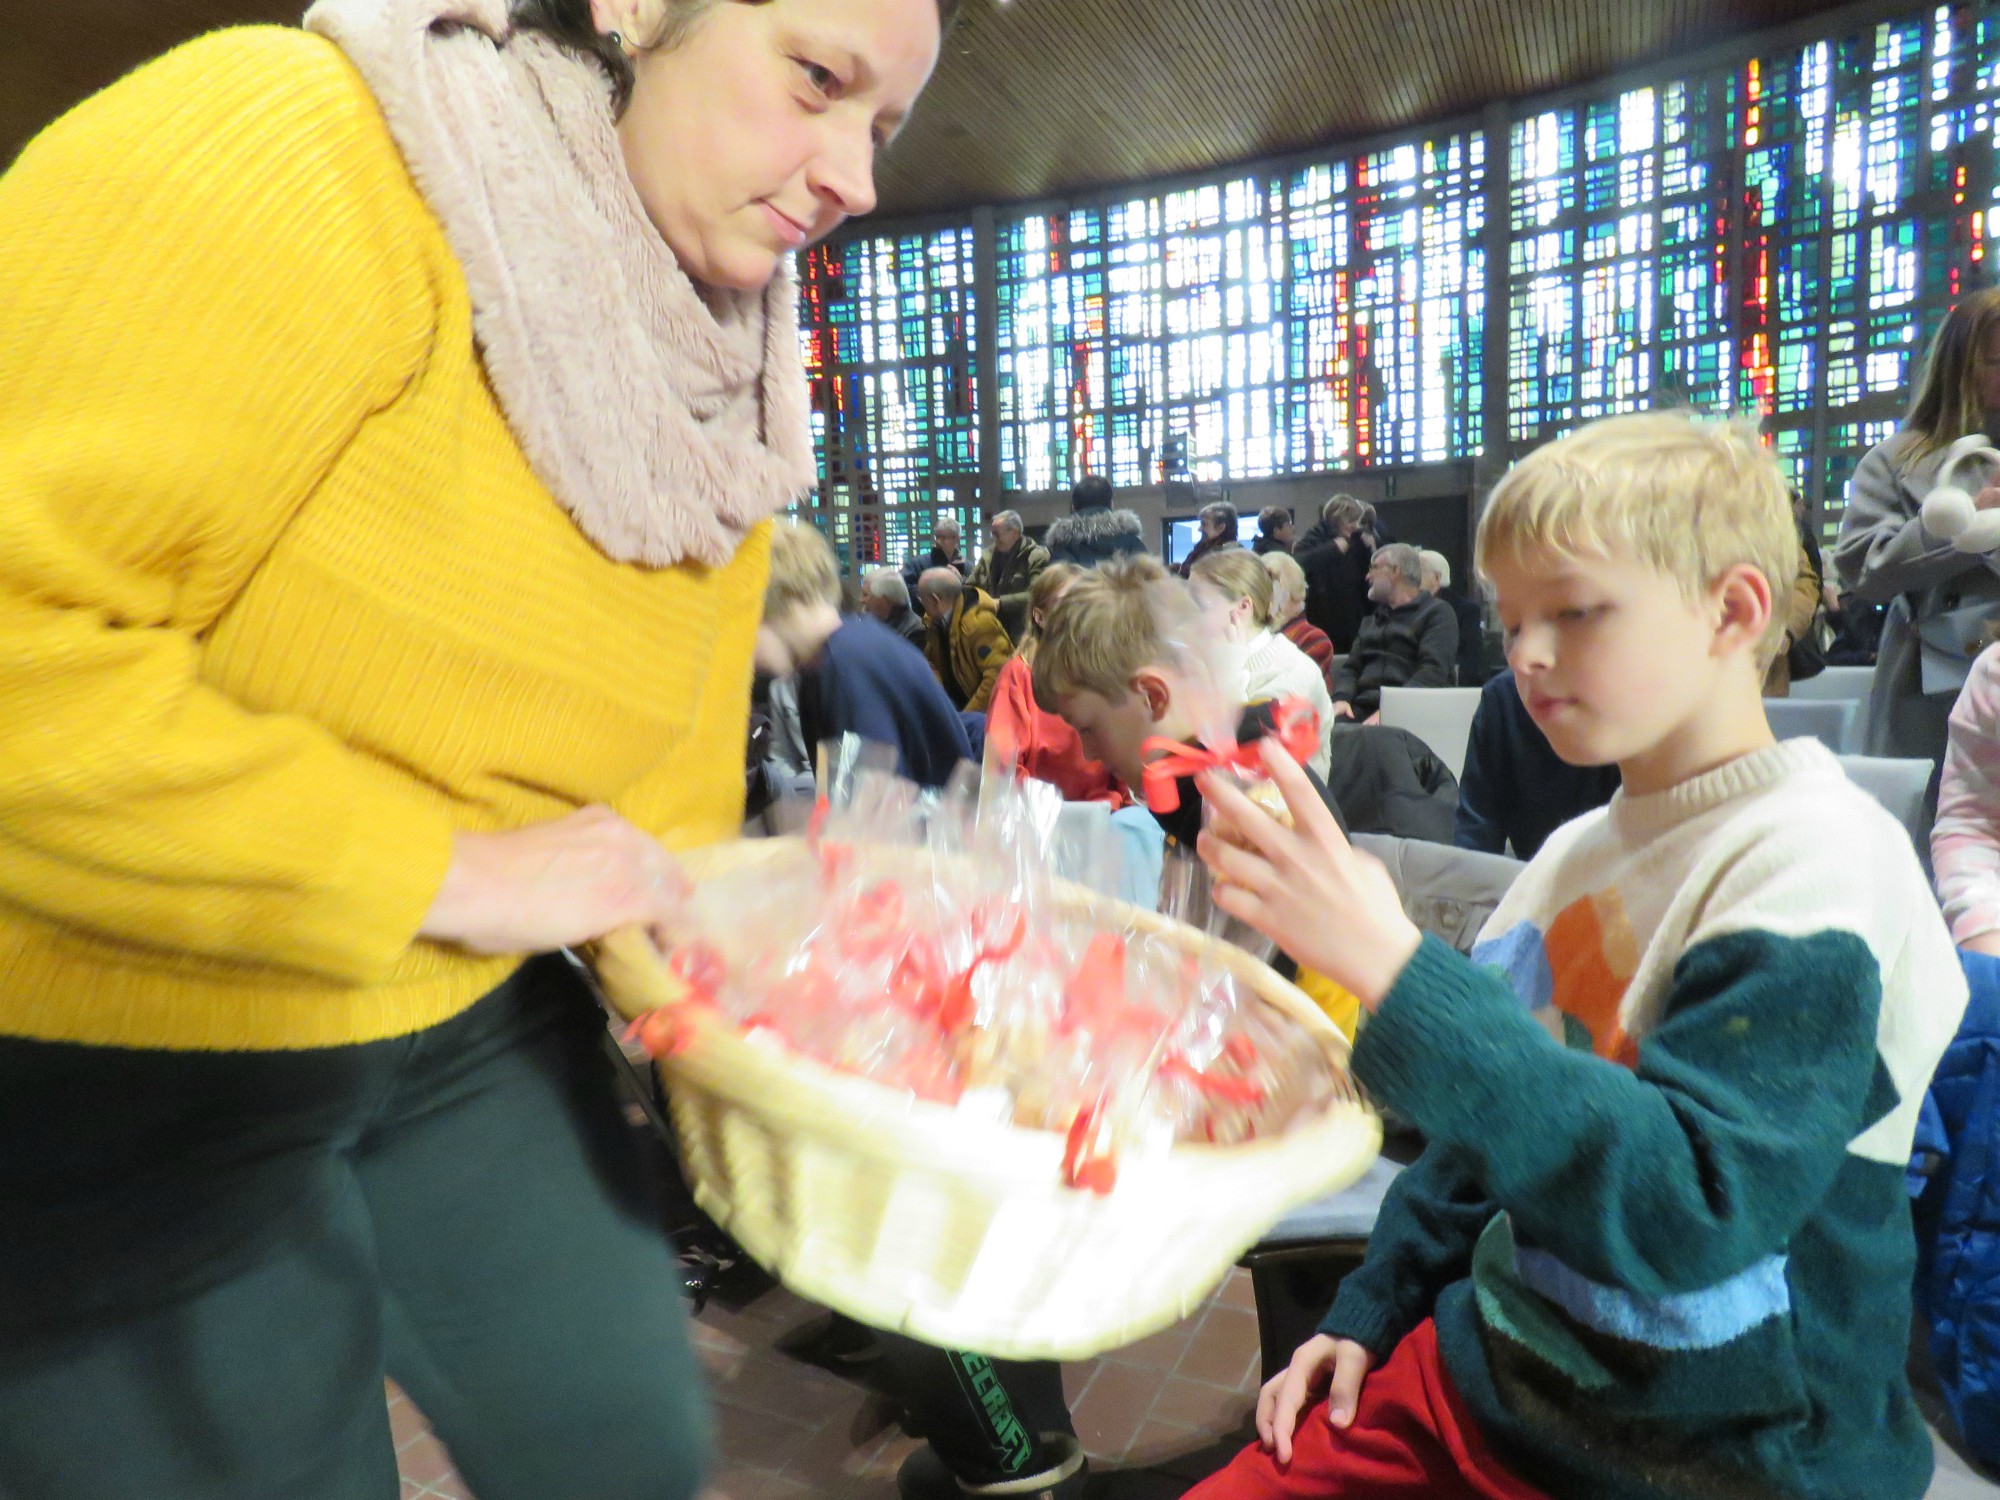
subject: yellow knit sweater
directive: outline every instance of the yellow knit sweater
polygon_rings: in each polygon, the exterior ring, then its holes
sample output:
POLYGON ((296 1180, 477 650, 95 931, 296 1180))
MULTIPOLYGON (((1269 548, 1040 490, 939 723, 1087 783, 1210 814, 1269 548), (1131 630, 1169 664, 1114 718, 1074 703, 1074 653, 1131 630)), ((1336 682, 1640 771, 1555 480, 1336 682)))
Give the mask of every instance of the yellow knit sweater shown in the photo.
POLYGON ((206 38, 139 71, 49 128, 0 182, 0 1036, 181 1049, 304 1048, 402 1035, 452 1016, 502 979, 516 960, 478 958, 414 939, 448 863, 453 831, 512 828, 602 801, 680 847, 729 836, 741 819, 743 734, 768 540, 761 529, 725 569, 614 564, 590 543, 531 472, 483 378, 463 276, 362 82, 331 44, 296 31, 249 28, 206 38))

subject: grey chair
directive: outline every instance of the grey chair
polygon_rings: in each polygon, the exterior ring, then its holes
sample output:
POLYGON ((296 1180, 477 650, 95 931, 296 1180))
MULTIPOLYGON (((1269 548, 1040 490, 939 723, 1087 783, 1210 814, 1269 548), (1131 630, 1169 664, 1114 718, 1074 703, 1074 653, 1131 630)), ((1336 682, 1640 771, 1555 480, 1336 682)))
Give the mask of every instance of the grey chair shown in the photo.
POLYGON ((1875 671, 1874 666, 1829 666, 1815 676, 1791 682, 1789 689, 1790 698, 1795 701, 1822 700, 1847 700, 1865 702, 1871 693, 1875 671))
POLYGON ((1816 738, 1835 754, 1846 754, 1857 748, 1860 730, 1862 704, 1856 700, 1781 698, 1766 698, 1764 706, 1773 734, 1779 739, 1816 738))
POLYGON ((1937 763, 1925 758, 1901 758, 1843 755, 1838 760, 1851 781, 1874 798, 1907 828, 1919 856, 1928 866, 1929 842, 1933 810, 1927 797, 1937 763))
MULTIPOLYGON (((1418 1147, 1412 1137, 1392 1135, 1383 1154, 1357 1182, 1341 1192, 1302 1205, 1276 1224, 1240 1261, 1251 1272, 1265 1379, 1283 1369, 1297 1346, 1313 1333, 1341 1278, 1360 1264, 1388 1187, 1418 1147)), ((1421 930, 1467 953, 1524 864, 1506 857, 1425 842, 1377 835, 1356 835, 1354 845, 1380 859, 1393 876, 1407 913, 1421 930)))

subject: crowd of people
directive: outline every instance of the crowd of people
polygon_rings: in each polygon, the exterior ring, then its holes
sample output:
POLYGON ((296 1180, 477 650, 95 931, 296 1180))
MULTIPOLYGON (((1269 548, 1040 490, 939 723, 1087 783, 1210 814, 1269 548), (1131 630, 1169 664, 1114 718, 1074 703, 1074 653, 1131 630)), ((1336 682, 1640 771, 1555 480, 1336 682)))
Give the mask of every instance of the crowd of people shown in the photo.
MULTIPOLYGON (((820 745, 853 734, 930 788, 968 761, 1047 781, 1199 861, 1217 911, 1260 937, 1350 1039, 1353 1076, 1424 1144, 1385 1199, 1366 1259, 1257 1405, 1258 1441, 1193 1492, 1203 1500, 1354 1495, 1918 1500, 1933 1460, 1906 1370, 1917 1233, 1955 1247, 1920 1266, 1968 1433, 1993 1370, 1991 1223, 1931 1187, 1999 1131, 2000 940, 2000 562, 1927 530, 1922 511, 1954 442, 2000 428, 2000 291, 1969 294, 1947 316, 1901 428, 1859 462, 1828 568, 1771 452, 1739 428, 1666 411, 1602 419, 1524 457, 1484 500, 1473 588, 1344 493, 1308 519, 1268 507, 1247 549, 1227 501, 1204 508, 1193 553, 1170 570, 1099 475, 1041 537, 1000 509, 974 559, 948 517, 923 555, 847 580, 820 531, 782 515, 815 476, 791 256, 874 204, 873 156, 922 95, 958 0, 320 0, 303 29, 243 28, 199 40, 105 90, 25 149, 0 193, 0 1282, 0 1493, 25 1500, 389 1497, 398 1485, 384 1377, 411 1393, 482 1500, 701 1495, 713 1439, 646 1140, 629 1126, 600 1008, 564 952, 675 915, 675 851, 738 836, 745 802, 810 799, 820 745), (1938 764, 1933 886, 1908 835, 1814 740, 1775 741, 1762 700, 1826 663, 1872 657, 1868 749, 1938 764), (1360 833, 1515 855, 1523 864, 1469 957, 1420 932, 1360 833), (1146 798, 1150 757, 1203 731, 1180 636, 1209 629, 1285 817, 1207 772, 1146 798), (1385 690, 1450 685, 1480 690, 1460 783, 1419 738, 1378 722, 1385 690), (1948 1046, 1972 1088, 1927 1093, 1948 1046)), ((929 1444, 899 1479, 908 1500, 987 1494, 1077 1500, 1087 1471, 1054 1365, 1014 1365, 846 1325, 841 1347, 882 1357, 929 1444)), ((1963 498, 2000 510, 1991 474, 1963 498)))

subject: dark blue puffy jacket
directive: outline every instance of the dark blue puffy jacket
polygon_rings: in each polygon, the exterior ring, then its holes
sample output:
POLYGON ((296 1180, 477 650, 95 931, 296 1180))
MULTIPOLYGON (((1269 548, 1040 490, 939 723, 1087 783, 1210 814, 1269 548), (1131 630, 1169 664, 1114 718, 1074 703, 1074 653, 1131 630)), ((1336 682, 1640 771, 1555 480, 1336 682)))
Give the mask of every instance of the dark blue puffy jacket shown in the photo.
POLYGON ((1968 1448, 1984 1462, 2000 1462, 2000 958, 1961 952, 1971 996, 1961 1028, 1940 1063, 1919 1119, 1910 1171, 1919 1253, 1916 1303, 1929 1328, 1929 1347, 1940 1384, 1968 1448))

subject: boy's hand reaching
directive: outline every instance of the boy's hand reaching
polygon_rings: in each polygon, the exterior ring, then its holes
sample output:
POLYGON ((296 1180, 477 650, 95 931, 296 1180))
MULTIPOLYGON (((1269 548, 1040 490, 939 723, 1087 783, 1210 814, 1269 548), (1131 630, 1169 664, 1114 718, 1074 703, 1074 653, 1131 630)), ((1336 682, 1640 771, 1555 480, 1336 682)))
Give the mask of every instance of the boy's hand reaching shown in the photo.
POLYGON ((1261 1445, 1274 1452, 1279 1465, 1289 1465, 1293 1451, 1293 1438, 1300 1413, 1321 1388, 1327 1388, 1327 1419, 1333 1427, 1343 1429, 1351 1424, 1358 1406, 1360 1389, 1374 1357, 1360 1344, 1319 1333, 1298 1348, 1288 1368, 1265 1384, 1261 1391, 1255 1420, 1261 1445))
POLYGON ((1267 936, 1298 963, 1340 984, 1374 1012, 1418 947, 1422 935, 1406 915, 1393 881, 1380 862, 1351 848, 1303 770, 1273 740, 1261 745, 1266 768, 1283 795, 1294 824, 1289 829, 1219 777, 1207 773, 1200 783, 1210 818, 1197 847, 1216 878, 1213 897, 1216 906, 1267 936))

